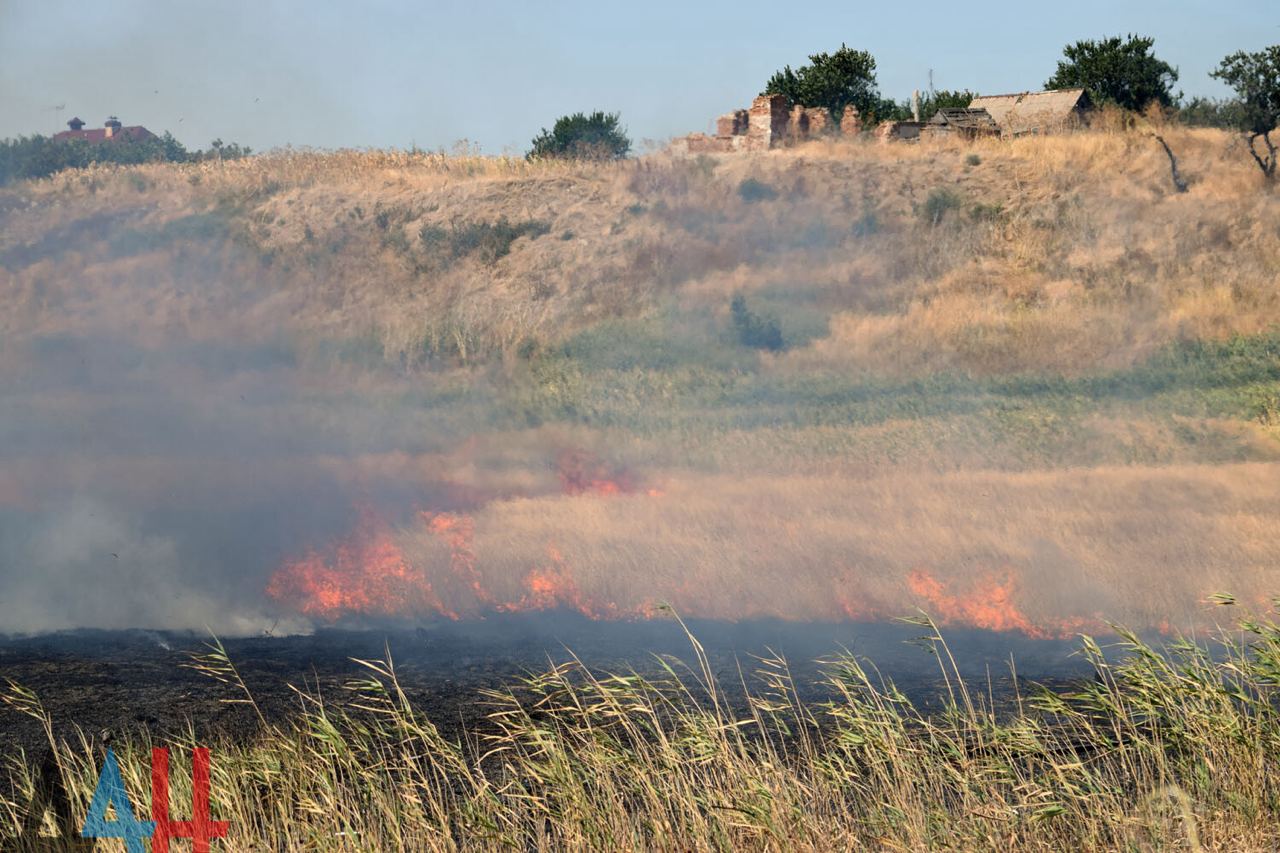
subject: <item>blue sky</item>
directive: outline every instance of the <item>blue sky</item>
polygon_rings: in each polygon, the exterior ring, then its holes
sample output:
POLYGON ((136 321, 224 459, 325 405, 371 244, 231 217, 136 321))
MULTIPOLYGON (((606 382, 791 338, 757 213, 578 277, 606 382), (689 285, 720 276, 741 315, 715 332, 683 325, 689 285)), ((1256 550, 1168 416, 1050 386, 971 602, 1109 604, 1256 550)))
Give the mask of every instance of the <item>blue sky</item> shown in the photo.
POLYGON ((0 0, 0 137, 56 130, 74 114, 99 127, 108 114, 174 134, 191 147, 204 147, 214 136, 264 149, 276 146, 448 148, 463 138, 491 153, 524 150, 537 131, 568 111, 617 110, 636 142, 709 128, 713 116, 747 103, 774 70, 845 43, 876 55, 882 93, 900 100, 928 85, 930 70, 937 88, 965 88, 991 93, 1037 88, 1051 74, 1066 42, 1134 31, 1155 37, 1157 54, 1181 70, 1180 88, 1189 94, 1226 94, 1207 74, 1226 53, 1280 43, 1280 3, 1270 0, 1203 2, 1152 0, 1039 4, 1006 0, 954 2, 816 2, 805 4, 652 0, 643 4, 567 2, 413 2, 376 0, 358 3, 153 0, 0 0))

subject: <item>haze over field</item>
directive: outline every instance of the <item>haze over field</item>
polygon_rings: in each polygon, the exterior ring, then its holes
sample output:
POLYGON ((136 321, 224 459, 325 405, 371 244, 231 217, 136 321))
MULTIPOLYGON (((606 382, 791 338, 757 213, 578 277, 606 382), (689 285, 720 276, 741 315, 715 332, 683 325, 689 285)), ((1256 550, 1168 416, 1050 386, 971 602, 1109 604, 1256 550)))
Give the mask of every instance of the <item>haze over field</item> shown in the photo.
POLYGON ((1182 71, 1179 88, 1189 95, 1224 96, 1228 91, 1206 75, 1226 53, 1274 43, 1280 18, 1268 0, 1234 0, 1227 11, 1211 5, 1140 0, 1029 6, 1007 0, 984 3, 981 10, 934 2, 916 3, 909 14, 893 4, 817 2, 798 15, 771 5, 724 2, 620 4, 569 2, 533 5, 510 0, 488 3, 480 16, 471 4, 378 2, 347 4, 285 2, 224 4, 216 16, 200 5, 124 0, 95 6, 61 0, 7 0, 0 16, 0 138, 57 131, 76 113, 95 127, 107 114, 172 132, 189 147, 204 147, 212 138, 233 139, 260 151, 279 146, 444 148, 469 139, 489 153, 525 150, 528 140, 557 115, 584 109, 621 110, 634 140, 660 140, 706 127, 709 118, 749 99, 772 71, 843 41, 875 49, 884 94, 901 101, 915 89, 970 89, 989 94, 1035 89, 1047 79, 1064 44, 1103 33, 1145 33, 1155 36, 1161 55, 1182 71))
POLYGON ((21 632, 88 626, 290 631, 387 619, 416 621, 565 607, 599 618, 644 618, 666 602, 688 616, 814 620, 883 619, 925 608, 946 622, 1054 637, 1114 619, 1157 629, 1204 623, 1206 594, 1229 590, 1251 607, 1266 603, 1280 567, 1272 523, 1280 506, 1280 336, 1278 200, 1225 132, 1167 128, 1192 189, 1173 193, 1163 152, 1142 133, 1107 131, 961 147, 823 143, 763 156, 581 164, 388 153, 280 154, 239 161, 71 171, 0 193, 0 447, 0 631, 21 632), (782 347, 763 346, 751 330, 777 321, 782 347))
POLYGON ((877 4, 609 4, 175 3, 8 0, 0 5, 0 694, 0 849, 79 849, 96 836, 200 850, 1279 850, 1280 836, 1280 54, 1275 3, 877 4))

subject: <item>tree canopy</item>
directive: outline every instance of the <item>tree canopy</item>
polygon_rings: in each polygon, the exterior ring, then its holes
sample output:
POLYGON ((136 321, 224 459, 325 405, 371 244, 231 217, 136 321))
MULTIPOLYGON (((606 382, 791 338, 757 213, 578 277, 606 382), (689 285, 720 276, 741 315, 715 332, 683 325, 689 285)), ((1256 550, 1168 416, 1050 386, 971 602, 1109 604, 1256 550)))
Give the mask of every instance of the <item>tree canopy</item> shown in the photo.
POLYGON ((558 118, 551 130, 543 129, 539 135, 532 140, 532 147, 527 156, 531 158, 558 158, 608 160, 625 158, 630 151, 631 143, 620 123, 620 115, 616 113, 607 114, 602 111, 596 111, 588 115, 581 112, 558 118))
POLYGON ((864 117, 880 116, 892 111, 893 107, 882 100, 877 88, 875 59, 869 52, 852 49, 843 44, 835 53, 817 53, 808 57, 811 63, 794 70, 789 66, 772 75, 761 94, 782 94, 793 104, 816 108, 826 108, 836 122, 841 118, 846 105, 853 104, 864 117))
MULTIPOLYGON (((978 93, 967 90, 929 90, 921 94, 920 110, 921 120, 928 121, 939 109, 950 108, 967 108, 974 98, 978 97, 978 93)), ((908 112, 910 111, 910 100, 906 104, 908 112)))
POLYGON ((1175 99, 1172 87, 1178 79, 1178 70, 1152 54, 1154 39, 1130 34, 1126 39, 1116 36, 1097 41, 1081 40, 1064 48, 1064 60, 1059 60, 1056 72, 1045 84, 1046 89, 1084 88, 1095 103, 1113 103, 1130 110, 1143 110, 1153 101, 1165 107, 1171 106, 1175 99))
POLYGON ((1238 128, 1250 134, 1250 149, 1253 156, 1268 177, 1274 177, 1277 163, 1277 149, 1270 136, 1280 122, 1280 45, 1274 45, 1255 52, 1240 51, 1225 57, 1211 76, 1222 81, 1234 89, 1239 100, 1239 108, 1234 114, 1238 128), (1259 155, 1253 147, 1253 140, 1262 136, 1267 148, 1267 156, 1259 155))
POLYGON ((90 141, 82 139, 61 140, 39 135, 0 140, 0 185, 26 179, 42 178, 68 168, 84 168, 95 163, 137 164, 152 162, 190 162, 213 158, 234 159, 249 155, 250 147, 215 140, 209 151, 190 151, 167 131, 161 136, 142 139, 119 139, 107 141, 90 141))

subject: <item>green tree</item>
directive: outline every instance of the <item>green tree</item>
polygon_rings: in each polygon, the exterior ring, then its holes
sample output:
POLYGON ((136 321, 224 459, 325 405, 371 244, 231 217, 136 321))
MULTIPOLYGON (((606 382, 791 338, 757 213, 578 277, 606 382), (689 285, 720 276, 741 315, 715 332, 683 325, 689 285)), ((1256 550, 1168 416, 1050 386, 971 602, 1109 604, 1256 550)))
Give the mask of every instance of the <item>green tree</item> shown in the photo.
MULTIPOLYGON (((967 108, 971 101, 979 95, 968 90, 932 90, 921 93, 920 104, 920 119, 926 122, 941 108, 967 108)), ((900 101, 885 99, 873 110, 876 120, 907 121, 912 120, 913 114, 911 98, 900 101)))
POLYGON ((235 160, 248 156, 253 152, 249 146, 243 146, 236 142, 224 143, 220 138, 216 138, 210 142, 210 148, 203 151, 197 151, 192 154, 192 159, 203 160, 235 160))
POLYGON ((781 94, 792 103, 807 107, 826 108, 835 122, 841 118, 846 105, 853 104, 865 118, 871 119, 886 114, 886 103, 879 95, 876 78, 876 61, 869 52, 852 49, 843 44, 835 53, 817 53, 809 57, 810 63, 794 71, 789 65, 769 78, 762 95, 781 94))
POLYGON ((250 147, 215 139, 208 151, 190 151, 170 133, 166 132, 160 136, 143 139, 124 138, 95 142, 82 139, 58 140, 40 135, 0 140, 0 186, 19 180, 43 178, 65 169, 86 167, 94 163, 114 163, 124 165, 158 162, 190 162, 206 159, 235 159, 251 155, 250 147))
MULTIPOLYGON (((931 90, 921 94, 921 105, 920 116, 923 121, 928 121, 938 110, 946 108, 967 108, 974 98, 978 96, 976 92, 965 90, 931 90)), ((908 112, 911 104, 907 102, 908 112)))
POLYGON ((1056 73, 1044 84, 1047 89, 1083 87, 1095 103, 1113 103, 1130 110, 1141 110, 1154 101, 1165 107, 1171 106, 1175 100, 1172 88, 1179 76, 1177 69, 1157 57, 1151 52, 1154 42, 1153 38, 1131 35, 1126 39, 1116 36, 1097 41, 1083 40, 1064 48, 1065 60, 1059 61, 1056 73))
POLYGON ((1179 104, 1177 114, 1180 121, 1185 124, 1191 126, 1233 129, 1244 126, 1244 105, 1234 98, 1216 99, 1197 96, 1179 104))
POLYGON ((1249 135, 1250 153, 1268 178, 1275 178, 1277 163, 1277 147, 1270 137, 1280 121, 1280 45, 1274 45, 1253 53, 1241 51, 1225 57, 1211 76, 1222 81, 1235 90, 1239 100, 1239 111, 1236 117, 1236 126, 1249 135), (1267 153, 1260 155, 1255 144, 1260 137, 1264 142, 1267 153))
POLYGON ((126 165, 153 162, 187 162, 193 156, 181 143, 166 132, 161 136, 141 140, 127 139, 93 142, 81 139, 57 140, 39 135, 0 140, 0 185, 20 180, 42 178, 64 169, 85 167, 93 163, 114 163, 126 165))
POLYGON ((600 110, 587 115, 581 112, 557 119, 551 130, 543 129, 539 135, 533 139, 528 158, 560 158, 606 160, 622 159, 630 152, 631 143, 620 123, 619 113, 606 114, 600 110))

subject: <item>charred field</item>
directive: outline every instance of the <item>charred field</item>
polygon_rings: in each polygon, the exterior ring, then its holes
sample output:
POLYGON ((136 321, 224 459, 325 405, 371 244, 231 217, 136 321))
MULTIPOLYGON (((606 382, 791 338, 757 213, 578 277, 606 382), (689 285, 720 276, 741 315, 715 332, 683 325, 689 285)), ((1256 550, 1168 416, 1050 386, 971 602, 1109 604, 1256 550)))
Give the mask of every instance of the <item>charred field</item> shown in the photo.
MULTIPOLYGON (((439 621, 414 628, 328 628, 306 636, 237 638, 220 641, 269 721, 282 724, 302 708, 290 685, 314 686, 338 707, 350 701, 349 684, 366 673, 355 661, 391 658, 408 696, 446 736, 456 740, 485 731, 489 708, 482 694, 517 685, 520 680, 575 660, 597 673, 634 672, 655 676, 662 671, 658 659, 687 661, 694 654, 689 638, 674 619, 603 623, 572 612, 505 615, 481 622, 439 621)), ((223 737, 250 743, 260 732, 259 720, 250 709, 226 702, 237 694, 191 666, 215 639, 184 632, 82 630, 0 641, 0 662, 6 677, 38 693, 64 737, 79 729, 125 741, 145 733, 161 738, 181 738, 193 727, 201 741, 223 737)), ((938 660, 919 645, 930 633, 909 625, 758 621, 731 623, 694 620, 685 625, 704 648, 716 676, 740 710, 746 707, 745 683, 755 684, 757 662, 775 654, 787 660, 805 702, 830 701, 819 676, 823 663, 842 652, 855 653, 873 662, 921 707, 938 707, 945 691, 938 660)), ((964 675, 996 696, 1004 713, 1011 711, 1019 688, 1026 693, 1031 682, 1064 687, 1091 674, 1072 642, 960 629, 947 635, 960 653, 957 664, 964 675), (1011 653, 1017 660, 1016 680, 1009 666, 1011 653)), ((38 722, 14 716, 5 727, 5 748, 39 755, 47 745, 38 722)))
POLYGON ((1248 784, 1275 764, 1273 599, 1280 580, 1280 200, 1221 131, 1163 127, 1190 187, 1175 193, 1163 150, 1140 131, 1101 126, 1061 136, 895 146, 848 139, 756 154, 578 163, 390 152, 277 152, 233 161, 74 170, 0 189, 0 676, 7 678, 0 743, 16 752, 0 818, 21 825, 31 756, 52 736, 79 804, 109 732, 123 755, 209 738, 222 752, 223 813, 264 849, 425 847, 668 846, 694 836, 710 847, 822 846, 830 829, 851 846, 979 849, 1143 846, 1196 832, 1242 850, 1274 842, 1275 792, 1248 784))

